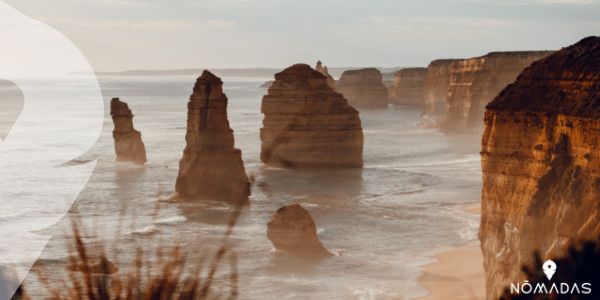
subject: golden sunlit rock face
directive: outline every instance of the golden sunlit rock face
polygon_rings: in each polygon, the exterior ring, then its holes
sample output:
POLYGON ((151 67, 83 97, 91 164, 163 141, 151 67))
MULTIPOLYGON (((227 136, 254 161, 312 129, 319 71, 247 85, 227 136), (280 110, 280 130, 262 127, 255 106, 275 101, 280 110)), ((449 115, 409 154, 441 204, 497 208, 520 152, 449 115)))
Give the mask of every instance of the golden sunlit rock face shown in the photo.
POLYGON ((424 81, 424 100, 423 123, 431 127, 435 127, 447 133, 476 132, 481 132, 483 125, 484 107, 504 88, 515 80, 520 73, 533 62, 550 55, 552 51, 515 51, 513 52, 493 52, 484 56, 466 59, 455 59, 435 60, 428 66, 424 81))
POLYGON ((113 98, 110 105, 111 111, 110 113, 113 121, 114 127, 113 136, 115 144, 116 160, 124 162, 133 162, 137 164, 143 164, 147 162, 145 147, 141 137, 141 133, 134 128, 133 123, 133 115, 127 103, 120 101, 119 98, 113 98))
POLYGON ((188 104, 188 115, 185 151, 179 165, 179 173, 176 184, 176 195, 183 198, 204 198, 213 200, 238 201, 247 199, 250 192, 250 186, 239 149, 234 148, 234 137, 227 118, 227 108, 228 100, 222 89, 223 81, 208 71, 204 71, 202 76, 198 78, 188 104))
POLYGON ((361 168, 363 161, 363 134, 358 111, 348 104, 342 95, 334 91, 329 85, 326 77, 305 64, 296 64, 275 75, 275 81, 262 101, 263 127, 260 134, 262 143, 261 152, 261 159, 265 164, 294 168, 361 168))
POLYGON ((350 70, 343 72, 337 84, 337 90, 348 100, 349 104, 356 108, 372 109, 388 107, 389 102, 388 91, 383 82, 383 77, 380 71, 375 68, 364 68, 366 69, 354 70, 350 70))
POLYGON ((427 73, 427 68, 404 68, 394 74, 394 80, 392 88, 390 90, 390 99, 392 103, 396 105, 420 107, 424 105, 423 90, 425 77, 427 73))
POLYGON ((531 263, 533 251, 540 251, 543 259, 562 254, 565 245, 574 240, 597 238, 600 232, 600 123, 600 37, 590 37, 534 63, 519 76, 516 82, 504 89, 496 99, 487 106, 481 152, 483 180, 481 228, 479 233, 487 280, 487 299, 496 299, 509 283, 524 280, 520 274, 522 263, 531 263))

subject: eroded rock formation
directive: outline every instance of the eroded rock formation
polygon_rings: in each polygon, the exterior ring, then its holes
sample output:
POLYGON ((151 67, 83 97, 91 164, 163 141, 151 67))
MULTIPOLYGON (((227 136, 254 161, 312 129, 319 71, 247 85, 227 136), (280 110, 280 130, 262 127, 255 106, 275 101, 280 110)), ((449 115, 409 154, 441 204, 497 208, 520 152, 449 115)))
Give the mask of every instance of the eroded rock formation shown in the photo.
POLYGON ((363 140, 362 129, 358 111, 348 104, 342 95, 334 91, 327 83, 327 78, 306 64, 296 64, 276 74, 274 83, 262 100, 262 111, 264 115, 263 126, 260 133, 262 143, 261 160, 267 164, 295 168, 362 168, 363 140))
POLYGON ((551 54, 551 51, 518 51, 514 52, 493 52, 481 57, 453 61, 450 68, 450 77, 447 102, 448 110, 445 121, 440 127, 441 131, 453 132, 476 131, 482 130, 483 118, 485 107, 504 87, 513 82, 522 71, 532 63, 551 54))
POLYGON ((141 137, 141 133, 134 128, 133 123, 133 115, 127 103, 123 102, 118 98, 112 98, 110 106, 111 110, 110 112, 114 125, 113 136, 115 144, 116 160, 124 162, 133 162, 137 164, 143 164, 147 162, 145 147, 141 137))
POLYGON ((374 68, 364 68, 366 69, 354 70, 350 70, 343 72, 337 85, 338 91, 344 95, 344 96, 353 107, 370 109, 377 108, 385 108, 389 104, 388 91, 383 82, 382 75, 378 69, 374 68))
POLYGON ((309 257, 327 257, 332 255, 320 242, 317 235, 317 228, 315 223, 308 211, 298 204, 295 204, 282 207, 275 212, 267 226, 267 237, 272 242, 276 249, 295 255, 309 257))
POLYGON ((186 138, 186 146, 179 167, 179 173, 176 184, 176 196, 184 198, 195 198, 230 201, 246 201, 250 192, 250 186, 239 149, 234 148, 234 137, 227 118, 227 108, 228 100, 222 89, 223 83, 220 78, 205 70, 197 80, 192 94, 188 103, 188 114, 186 138))
POLYGON ((442 59, 433 61, 428 65, 423 84, 423 98, 424 104, 422 116, 422 124, 426 127, 436 127, 439 122, 446 119, 448 111, 447 97, 450 80, 450 68, 455 60, 451 59, 442 59))
POLYGON ((336 83, 334 78, 329 74, 328 69, 327 67, 323 65, 321 61, 318 61, 316 65, 315 70, 323 75, 327 78, 327 82, 330 87, 335 91, 336 89, 336 83))
POLYGON ((509 286, 511 282, 521 282, 525 279, 519 274, 522 264, 531 264, 534 250, 540 251, 543 259, 563 254, 564 246, 573 240, 596 239, 600 233, 600 37, 590 37, 534 63, 521 73, 516 81, 505 89, 487 106, 481 152, 483 177, 482 214, 479 236, 487 279, 487 299, 497 299, 504 287, 509 286))
POLYGON ((411 106, 415 106, 420 107, 424 105, 423 95, 424 79, 427 72, 427 68, 405 68, 395 73, 394 78, 393 85, 390 91, 390 100, 394 105, 411 106))

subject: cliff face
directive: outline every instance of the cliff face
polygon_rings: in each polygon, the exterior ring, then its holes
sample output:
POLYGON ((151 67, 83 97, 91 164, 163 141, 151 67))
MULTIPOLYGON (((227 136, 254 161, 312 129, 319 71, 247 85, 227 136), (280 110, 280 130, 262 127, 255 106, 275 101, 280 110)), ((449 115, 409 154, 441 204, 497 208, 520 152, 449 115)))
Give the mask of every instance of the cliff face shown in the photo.
POLYGON ((444 131, 456 132, 467 131, 478 131, 482 129, 484 110, 485 106, 505 87, 514 81, 523 70, 532 63, 553 53, 549 51, 520 51, 518 52, 493 52, 481 57, 462 60, 455 60, 450 67, 450 78, 447 97, 448 113, 440 129, 444 131))
POLYGON ((496 99, 487 106, 481 154, 483 175, 482 214, 479 236, 487 279, 487 299, 497 299, 503 288, 513 282, 522 282, 520 267, 523 263, 531 264, 533 250, 540 250, 543 259, 562 254, 565 245, 574 240, 597 238, 600 233, 600 106, 600 37, 590 37, 534 63, 521 74, 516 81, 501 92, 496 99))
POLYGON ((185 198, 203 198, 215 200, 236 201, 245 201, 250 194, 250 187, 243 163, 240 150, 234 148, 234 137, 227 118, 227 106, 228 100, 222 89, 223 81, 208 71, 204 71, 197 81, 192 94, 188 103, 188 115, 185 151, 179 165, 179 173, 176 184, 176 190, 177 196, 185 198))
POLYGON ((327 78, 327 82, 330 87, 335 91, 336 89, 336 83, 334 78, 329 74, 327 66, 324 66, 321 61, 318 61, 316 65, 315 70, 323 75, 327 78))
POLYGON ((344 96, 353 107, 360 108, 386 108, 389 102, 387 89, 384 85, 381 72, 374 68, 365 68, 367 69, 354 70, 350 70, 343 72, 337 85, 338 91, 344 95, 344 96))
POLYGON ((326 168, 331 167, 358 168, 362 167, 363 140, 362 129, 358 111, 348 104, 342 95, 332 90, 328 84, 325 76, 304 64, 297 64, 275 75, 276 80, 262 100, 262 111, 264 115, 263 126, 261 133, 262 148, 261 153, 261 160, 268 164, 296 168, 326 168))
POLYGON ((113 136, 115 143, 116 161, 133 162, 137 164, 143 164, 147 162, 145 147, 141 137, 141 133, 134 128, 133 123, 133 115, 127 104, 119 100, 119 98, 112 98, 110 106, 111 110, 110 112, 114 126, 113 136))
POLYGON ((423 95, 424 79, 427 72, 427 68, 405 68, 395 73, 394 78, 393 85, 390 91, 390 99, 393 104, 407 106, 416 106, 420 107, 424 105, 423 95))
POLYGON ((438 123, 446 118, 448 111, 447 97, 450 80, 450 68, 455 60, 449 59, 444 59, 440 60, 435 60, 430 63, 427 69, 423 83, 423 98, 424 104, 422 116, 422 122, 424 126, 431 127, 436 127, 438 123))

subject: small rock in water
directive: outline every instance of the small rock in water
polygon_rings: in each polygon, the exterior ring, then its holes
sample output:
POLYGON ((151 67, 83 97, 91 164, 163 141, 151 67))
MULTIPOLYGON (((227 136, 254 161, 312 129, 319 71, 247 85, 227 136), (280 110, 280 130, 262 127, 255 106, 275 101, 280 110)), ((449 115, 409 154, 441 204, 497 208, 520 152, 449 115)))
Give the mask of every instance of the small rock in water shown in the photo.
POLYGON ((298 204, 294 204, 282 207, 273 215, 271 220, 267 225, 267 237, 272 242, 276 249, 286 252, 293 255, 308 257, 328 257, 333 255, 321 244, 318 238, 316 224, 308 211, 298 204))

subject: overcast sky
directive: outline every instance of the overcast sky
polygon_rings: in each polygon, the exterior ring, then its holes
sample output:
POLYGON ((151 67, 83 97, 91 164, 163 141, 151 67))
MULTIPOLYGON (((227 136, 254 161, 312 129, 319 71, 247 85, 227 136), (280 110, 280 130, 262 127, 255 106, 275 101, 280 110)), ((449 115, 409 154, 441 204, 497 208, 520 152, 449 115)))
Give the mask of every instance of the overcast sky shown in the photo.
POLYGON ((319 58, 330 66, 426 66, 432 59, 441 58, 478 56, 494 50, 523 50, 556 49, 573 43, 586 36, 600 34, 600 0, 424 0, 414 1, 390 0, 151 0, 5 0, 24 13, 53 26, 70 38, 84 53, 97 71, 115 71, 131 69, 165 69, 215 67, 281 67, 300 62, 314 63, 319 58))

